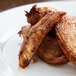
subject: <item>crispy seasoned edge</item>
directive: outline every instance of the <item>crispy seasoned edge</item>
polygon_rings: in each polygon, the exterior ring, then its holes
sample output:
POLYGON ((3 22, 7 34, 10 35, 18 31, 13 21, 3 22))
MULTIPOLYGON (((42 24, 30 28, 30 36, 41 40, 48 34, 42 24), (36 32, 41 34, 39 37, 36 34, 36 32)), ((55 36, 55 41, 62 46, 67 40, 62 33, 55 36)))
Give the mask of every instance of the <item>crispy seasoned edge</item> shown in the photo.
POLYGON ((27 22, 31 24, 32 25, 36 24, 40 19, 48 13, 52 12, 57 11, 56 9, 49 7, 37 7, 37 5, 34 5, 29 12, 25 11, 27 13, 25 14, 27 18, 27 22))
POLYGON ((37 5, 33 5, 33 6, 29 12, 25 11, 27 13, 25 15, 28 17, 36 13, 43 15, 47 15, 46 14, 54 11, 58 11, 54 8, 48 7, 37 7, 37 5))
POLYGON ((54 64, 54 65, 61 64, 65 64, 69 61, 68 60, 67 58, 63 58, 65 57, 63 56, 59 58, 54 58, 50 60, 43 56, 40 56, 38 53, 37 56, 41 58, 41 59, 47 63, 54 64), (43 59, 43 57, 44 57, 44 58, 43 59))
POLYGON ((25 11, 26 12, 25 16, 27 17, 27 21, 29 24, 30 22, 32 26, 33 25, 37 23, 40 19, 42 17, 41 13, 37 7, 37 5, 34 5, 29 12, 25 11))
MULTIPOLYGON (((38 52, 36 53, 38 57, 39 57, 44 61, 48 63, 55 64, 55 65, 58 64, 64 64, 68 62, 68 60, 65 55, 66 54, 63 54, 59 57, 53 57, 49 58, 45 56, 42 52, 38 50, 38 52)), ((52 39, 50 40, 54 39, 52 40, 57 40, 55 38, 48 36, 46 36, 52 39)), ((44 41, 46 38, 43 40, 44 41)), ((46 44, 45 45, 46 47, 46 44)), ((55 46, 54 45, 54 47, 55 47, 55 46)), ((60 48, 60 47, 59 46, 59 48, 60 48)), ((47 50, 46 49, 46 51, 47 51, 47 50)), ((61 50, 60 49, 60 51, 61 51, 61 50)))
MULTIPOLYGON (((20 50, 20 53, 19 53, 19 62, 21 63, 19 64, 21 67, 25 68, 29 63, 34 54, 36 54, 36 51, 37 51, 38 47, 41 43, 43 39, 50 30, 52 28, 53 24, 54 24, 60 20, 61 17, 65 14, 66 14, 65 12, 56 12, 55 13, 53 12, 53 13, 49 14, 46 15, 46 16, 41 19, 38 23, 32 27, 29 31, 27 36, 27 40, 25 40, 23 42, 20 50), (42 34, 41 34, 42 38, 40 37, 40 42, 38 43, 38 45, 35 45, 34 44, 32 46, 34 46, 33 49, 30 50, 30 53, 28 52, 28 50, 27 50, 27 46, 29 47, 30 42, 31 38, 33 35, 36 35, 36 33, 40 31, 42 34), (45 25, 45 27, 43 27, 44 28, 39 30, 39 28, 45 25), (28 55, 26 56, 26 54, 29 54, 29 56, 28 55), (28 43, 26 43, 27 41, 28 43), (31 51, 34 50, 34 51, 31 51), (41 25, 43 25, 41 26, 41 25), (43 33, 45 33, 43 34, 43 33), (37 29, 38 29, 38 30, 37 29), (33 31, 32 31, 33 30, 33 31), (30 57, 29 57, 30 56, 30 57)), ((33 39, 36 39, 38 36, 36 38, 33 39)), ((37 40, 38 41, 38 40, 37 40)))

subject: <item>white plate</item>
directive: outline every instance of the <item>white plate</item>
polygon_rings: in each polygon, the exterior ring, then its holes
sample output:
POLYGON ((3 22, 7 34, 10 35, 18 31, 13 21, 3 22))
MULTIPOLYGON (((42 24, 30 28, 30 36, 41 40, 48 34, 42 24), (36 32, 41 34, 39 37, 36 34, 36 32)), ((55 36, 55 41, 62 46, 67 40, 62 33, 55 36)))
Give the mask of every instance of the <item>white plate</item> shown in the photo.
MULTIPOLYGON (((39 59, 40 58, 35 57, 37 60, 38 58, 38 63, 34 64, 30 63, 29 67, 25 69, 23 69, 19 68, 18 63, 18 55, 20 47, 20 44, 22 41, 21 37, 20 39, 19 37, 16 33, 15 35, 11 37, 5 45, 5 46, 3 50, 3 54, 5 58, 8 62, 10 66, 11 66, 14 71, 15 69, 14 76, 18 76, 16 75, 21 76, 75 76, 76 74, 76 67, 74 66, 70 63, 63 65, 58 65, 56 66, 48 64, 39 59)), ((3 25, 1 26, 0 26, 2 30, 8 31, 10 29, 14 28, 18 30, 18 28, 19 30, 21 26, 26 25, 27 21, 26 23, 26 17, 24 15, 24 10, 29 10, 32 6, 34 4, 29 4, 31 5, 25 5, 20 7, 14 8, 12 9, 1 13, 0 20, 0 25, 3 25)), ((49 7, 48 6, 56 8, 59 10, 62 10, 68 12, 70 15, 75 16, 76 16, 76 2, 46 2, 42 3, 38 3, 38 6, 45 6, 49 7)))

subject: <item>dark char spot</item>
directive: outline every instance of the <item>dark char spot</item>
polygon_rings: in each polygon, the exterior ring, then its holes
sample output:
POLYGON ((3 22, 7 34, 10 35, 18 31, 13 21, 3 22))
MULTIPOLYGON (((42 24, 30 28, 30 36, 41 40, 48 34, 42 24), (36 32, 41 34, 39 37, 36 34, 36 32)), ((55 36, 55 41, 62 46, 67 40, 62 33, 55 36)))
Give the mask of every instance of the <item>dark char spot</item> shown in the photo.
POLYGON ((44 29, 40 29, 41 32, 44 33, 44 29))
POLYGON ((47 14, 47 11, 45 11, 45 14, 47 14))
POLYGON ((27 42, 23 43, 26 44, 27 44, 27 42))
POLYGON ((62 55, 63 54, 59 54, 54 57, 61 57, 62 55))
POLYGON ((20 55, 22 55, 22 51, 21 50, 20 55))
POLYGON ((24 59, 23 64, 24 64, 23 67, 27 67, 29 64, 29 63, 28 59, 24 59))

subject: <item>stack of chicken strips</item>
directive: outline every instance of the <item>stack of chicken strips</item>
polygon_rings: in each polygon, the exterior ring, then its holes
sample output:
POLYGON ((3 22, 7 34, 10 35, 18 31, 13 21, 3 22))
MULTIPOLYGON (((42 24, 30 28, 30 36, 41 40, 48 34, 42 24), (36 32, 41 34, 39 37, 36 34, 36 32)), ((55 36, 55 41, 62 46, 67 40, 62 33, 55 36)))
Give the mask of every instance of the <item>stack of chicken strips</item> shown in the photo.
POLYGON ((22 35, 23 39, 23 40, 19 53, 19 63, 20 67, 24 68, 29 65, 30 62, 33 56, 36 55, 42 59, 44 61, 48 63, 56 65, 57 64, 64 64, 70 61, 72 63, 75 65, 76 65, 76 18, 71 16, 67 14, 65 13, 67 12, 61 11, 57 11, 56 9, 49 7, 37 7, 37 5, 34 5, 29 12, 26 11, 27 22, 31 24, 27 26, 23 26, 19 32, 19 35, 22 35))

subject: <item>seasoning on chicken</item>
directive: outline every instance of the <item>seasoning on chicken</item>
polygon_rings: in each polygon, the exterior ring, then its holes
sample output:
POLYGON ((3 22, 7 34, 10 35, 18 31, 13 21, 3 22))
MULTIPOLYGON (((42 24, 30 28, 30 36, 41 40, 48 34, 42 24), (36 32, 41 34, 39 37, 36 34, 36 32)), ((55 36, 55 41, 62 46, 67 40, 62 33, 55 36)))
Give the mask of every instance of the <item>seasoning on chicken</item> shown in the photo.
POLYGON ((62 16, 66 14, 67 13, 58 11, 56 12, 52 12, 45 15, 38 23, 31 27, 27 33, 26 37, 23 41, 19 54, 19 65, 23 68, 25 68, 30 62, 30 61, 32 58, 36 53, 38 49, 38 48, 45 37, 52 28, 54 24, 55 24, 60 20, 62 16))

